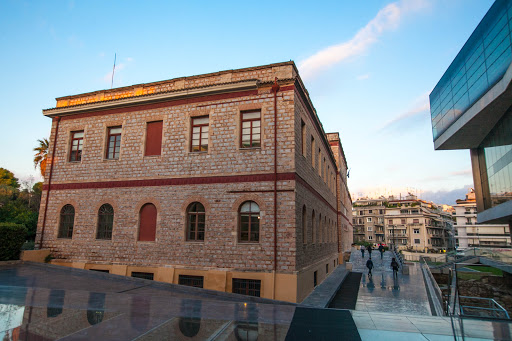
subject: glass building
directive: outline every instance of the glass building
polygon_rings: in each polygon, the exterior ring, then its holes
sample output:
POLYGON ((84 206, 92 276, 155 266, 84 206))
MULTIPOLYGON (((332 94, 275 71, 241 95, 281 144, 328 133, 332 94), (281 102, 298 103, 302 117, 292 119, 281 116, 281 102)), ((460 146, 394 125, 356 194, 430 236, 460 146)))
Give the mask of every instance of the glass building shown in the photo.
POLYGON ((478 210, 478 222, 512 223, 512 33, 512 0, 496 0, 442 77, 430 95, 430 101, 434 146, 436 150, 470 149, 474 181, 478 210))

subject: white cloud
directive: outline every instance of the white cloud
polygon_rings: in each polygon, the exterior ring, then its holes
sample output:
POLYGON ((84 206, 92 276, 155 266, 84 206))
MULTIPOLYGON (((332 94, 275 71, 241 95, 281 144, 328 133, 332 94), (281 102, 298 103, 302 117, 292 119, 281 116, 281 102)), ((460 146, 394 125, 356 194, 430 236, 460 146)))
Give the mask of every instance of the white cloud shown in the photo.
POLYGON ((429 95, 431 91, 423 94, 416 99, 413 103, 412 107, 405 112, 400 114, 388 121, 379 128, 379 130, 383 130, 403 120, 417 116, 425 113, 430 110, 429 101, 429 95))
POLYGON ((360 75, 355 78, 358 80, 365 80, 369 78, 371 76, 368 74, 363 74, 365 75, 360 75))
POLYGON ((428 6, 428 0, 401 0, 387 5, 379 11, 375 17, 356 33, 354 37, 348 41, 338 44, 330 46, 316 53, 299 64, 299 68, 301 75, 304 79, 313 77, 319 72, 345 60, 363 53, 373 44, 378 41, 378 38, 386 31, 396 29, 404 15, 422 10, 428 6))

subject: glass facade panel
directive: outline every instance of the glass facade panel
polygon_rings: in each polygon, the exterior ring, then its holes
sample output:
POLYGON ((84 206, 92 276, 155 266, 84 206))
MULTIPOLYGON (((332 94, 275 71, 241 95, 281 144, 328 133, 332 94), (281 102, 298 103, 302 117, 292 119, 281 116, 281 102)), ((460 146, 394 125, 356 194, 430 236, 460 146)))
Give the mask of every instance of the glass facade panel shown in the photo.
POLYGON ((512 61, 511 37, 512 23, 512 0, 499 0, 494 3, 436 86, 430 95, 430 101, 433 135, 434 141, 471 106, 497 82, 502 78, 512 61))
POLYGON ((512 109, 509 110, 493 129, 481 146, 484 151, 488 182, 491 201, 491 207, 496 206, 512 199, 512 113, 512 109))

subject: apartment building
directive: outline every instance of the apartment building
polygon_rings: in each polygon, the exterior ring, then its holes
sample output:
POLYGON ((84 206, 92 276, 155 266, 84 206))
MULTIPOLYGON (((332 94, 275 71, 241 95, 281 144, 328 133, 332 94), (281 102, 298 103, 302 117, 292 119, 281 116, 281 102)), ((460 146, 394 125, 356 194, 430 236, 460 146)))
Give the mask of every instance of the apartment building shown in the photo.
POLYGON ((470 149, 476 203, 478 212, 476 217, 478 223, 511 225, 512 221, 512 55, 512 0, 496 0, 464 45, 441 78, 430 95, 430 102, 434 149, 441 150, 470 149))
POLYGON ((511 242, 509 226, 505 224, 477 224, 477 208, 475 191, 471 188, 465 198, 456 201, 457 203, 454 207, 455 211, 453 215, 455 219, 454 225, 455 229, 456 246, 461 248, 476 247, 511 247, 511 242))
POLYGON ((52 119, 48 166, 46 173, 36 240, 37 247, 51 250, 55 264, 186 285, 295 302, 299 302, 332 272, 352 243, 351 204, 346 184, 347 164, 338 133, 326 134, 293 61, 162 81, 57 98, 56 108, 43 110, 43 114, 52 119))
POLYGON ((443 211, 441 208, 434 204, 419 200, 414 195, 409 195, 404 199, 398 199, 389 200, 387 209, 384 217, 387 241, 401 249, 426 252, 433 251, 437 251, 450 248, 453 244, 452 239, 452 227, 451 214, 443 211))
POLYGON ((363 198, 356 200, 353 204, 353 220, 354 242, 361 241, 366 241, 376 243, 385 243, 386 241, 385 237, 384 222, 385 208, 384 203, 386 202, 386 198, 374 199, 363 198))
POLYGON ((394 244, 400 249, 427 252, 454 248, 453 231, 453 222, 451 212, 446 211, 440 206, 418 199, 415 195, 410 194, 403 198, 398 199, 392 196, 388 198, 382 197, 375 199, 362 198, 354 201, 353 210, 354 241, 364 241, 378 243, 394 244))

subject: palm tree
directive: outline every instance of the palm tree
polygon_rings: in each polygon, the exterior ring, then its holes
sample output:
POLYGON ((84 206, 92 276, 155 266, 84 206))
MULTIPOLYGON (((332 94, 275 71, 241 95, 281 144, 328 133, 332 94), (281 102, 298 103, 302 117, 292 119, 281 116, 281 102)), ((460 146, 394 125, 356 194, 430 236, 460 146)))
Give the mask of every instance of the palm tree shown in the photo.
POLYGON ((34 159, 34 164, 35 168, 40 167, 40 171, 43 178, 44 178, 47 162, 47 155, 49 146, 49 142, 48 139, 44 138, 43 140, 37 140, 39 144, 39 146, 33 149, 36 153, 34 159))

